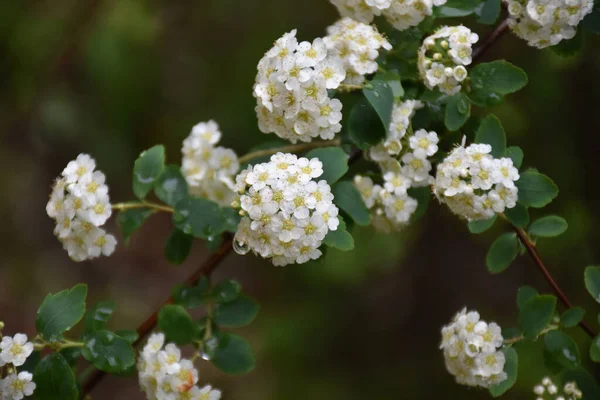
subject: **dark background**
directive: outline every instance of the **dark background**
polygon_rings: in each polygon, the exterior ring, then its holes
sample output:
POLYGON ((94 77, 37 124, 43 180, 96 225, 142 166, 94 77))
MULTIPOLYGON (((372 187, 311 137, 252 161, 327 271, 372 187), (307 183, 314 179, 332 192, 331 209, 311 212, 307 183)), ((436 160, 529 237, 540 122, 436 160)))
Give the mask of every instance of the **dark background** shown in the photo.
MULTIPOLYGON (((313 40, 338 18, 335 8, 324 0, 93 1, 73 0, 33 1, 0 1, 0 175, 3 190, 0 199, 0 316, 6 324, 5 333, 35 333, 35 312, 45 295, 82 282, 89 284, 89 303, 113 298, 118 306, 110 328, 133 329, 164 301, 173 286, 193 272, 209 254, 201 242, 195 244, 192 256, 179 268, 165 262, 162 249, 171 226, 167 215, 154 215, 126 248, 121 242, 114 256, 80 264, 73 263, 52 233, 54 223, 46 216, 45 206, 52 182, 68 162, 82 152, 90 153, 107 177, 113 202, 132 200, 130 172, 138 152, 160 142, 166 145, 170 163, 179 163, 181 143, 196 122, 216 119, 225 133, 221 143, 243 154, 253 145, 272 138, 257 131, 252 90, 258 59, 282 33, 298 27, 300 40, 313 40)), ((256 323, 238 332, 250 339, 257 357, 257 369, 243 377, 225 376, 207 363, 200 364, 200 381, 223 389, 225 399, 265 400, 489 398, 487 392, 458 386, 445 370, 439 346, 439 330, 463 305, 479 310, 484 318, 508 326, 517 325, 516 292, 521 284, 530 284, 547 293, 549 288, 530 260, 522 257, 500 276, 488 275, 483 260, 494 233, 472 236, 461 222, 433 201, 426 217, 398 235, 376 235, 369 229, 355 229, 356 250, 347 254, 331 250, 324 261, 302 266, 275 267, 252 256, 230 255, 216 273, 217 278, 230 277, 242 282, 246 291, 260 301, 262 308, 256 323)), ((534 166, 552 177, 561 189, 560 196, 542 213, 556 213, 568 219, 571 228, 561 238, 540 240, 539 246, 548 266, 575 303, 588 309, 587 319, 597 329, 596 314, 600 308, 584 291, 583 267, 600 261, 598 247, 600 207, 598 200, 600 80, 599 40, 588 40, 582 54, 565 60, 549 50, 536 50, 508 34, 484 58, 504 58, 528 71, 530 85, 492 110, 504 123, 510 144, 524 148, 526 166, 534 166)), ((532 387, 545 374, 539 342, 520 351, 520 380, 507 398, 533 398, 532 387)), ((142 399, 136 380, 107 377, 98 387, 93 398, 142 399)), ((572 330, 586 360, 589 341, 579 329, 572 330)), ((489 29, 462 19, 469 26, 483 33, 489 29)), ((113 218, 107 228, 117 233, 113 218)))

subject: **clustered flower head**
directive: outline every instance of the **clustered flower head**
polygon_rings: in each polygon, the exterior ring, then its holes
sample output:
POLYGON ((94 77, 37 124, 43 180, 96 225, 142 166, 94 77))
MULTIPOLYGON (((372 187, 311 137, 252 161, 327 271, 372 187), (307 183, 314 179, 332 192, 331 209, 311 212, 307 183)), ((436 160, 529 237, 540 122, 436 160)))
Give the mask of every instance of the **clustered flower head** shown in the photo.
POLYGON ((329 99, 328 89, 336 89, 347 75, 341 59, 329 55, 327 48, 322 38, 317 38, 311 43, 306 41, 298 43, 295 29, 277 40, 273 46, 260 61, 253 92, 257 102, 256 112, 258 117, 259 129, 264 133, 274 133, 278 136, 294 143, 298 141, 308 142, 317 137, 324 139, 333 139, 334 135, 341 130, 342 104, 338 99, 329 99))
POLYGON ((544 377, 541 383, 535 386, 533 390, 536 395, 537 395, 536 400, 577 400, 583 398, 583 393, 579 389, 576 382, 569 382, 565 384, 561 394, 559 388, 555 385, 549 377, 544 377))
POLYGON ((574 38, 577 26, 583 19, 588 14, 593 10, 593 0, 504 0, 508 7, 509 15, 509 26, 516 35, 527 41, 530 46, 542 48, 558 44, 561 40, 574 38))
POLYGON ((404 30, 419 25, 426 17, 432 15, 434 6, 440 6, 445 4, 448 0, 330 0, 338 9, 341 15, 346 17, 350 17, 364 23, 368 23, 372 22, 375 16, 383 15, 397 30, 404 30))
POLYGON ((182 358, 181 350, 174 344, 170 343, 165 346, 165 336, 161 333, 151 335, 139 357, 137 366, 140 385, 149 400, 177 400, 181 399, 192 400, 220 400, 221 392, 208 385, 201 388, 197 386, 198 380, 198 373, 192 361, 182 358))
POLYGON ((373 73, 377 71, 378 67, 376 60, 379 55, 379 49, 391 50, 392 46, 373 26, 358 22, 350 18, 344 18, 327 28, 328 35, 323 40, 328 50, 329 54, 341 60, 346 71, 346 77, 343 84, 362 84, 365 80, 365 75, 373 73))
POLYGON ((206 198, 216 202, 222 206, 229 206, 236 196, 233 190, 233 179, 239 168, 238 157, 233 150, 221 146, 215 147, 221 138, 222 134, 217 123, 212 121, 202 122, 194 126, 189 136, 183 141, 182 154, 182 173, 188 184, 190 195, 206 198))
POLYGON ((517 169, 510 158, 494 158, 490 153, 492 149, 489 144, 472 144, 467 147, 461 146, 457 147, 438 165, 434 188, 434 192, 440 201, 447 204, 454 213, 469 220, 484 220, 493 217, 495 213, 502 213, 507 208, 515 207, 518 197, 518 190, 515 183, 520 177, 517 169))
POLYGON ((56 221, 55 234, 63 244, 64 248, 74 261, 82 261, 99 257, 101 255, 109 256, 114 252, 116 245, 116 240, 114 236, 106 233, 104 229, 100 228, 112 214, 112 207, 109 199, 108 190, 103 172, 95 171, 96 161, 86 154, 80 154, 76 160, 70 162, 55 183, 48 203, 46 207, 47 214, 56 221))
POLYGON ((4 336, 0 344, 0 369, 5 368, 9 373, 5 376, 0 375, 0 399, 5 400, 20 400, 27 396, 31 396, 36 388, 36 384, 32 380, 33 376, 30 372, 24 371, 17 372, 17 367, 21 367, 32 353, 34 349, 33 343, 28 342, 27 335, 20 333, 13 336, 4 336))
POLYGON ((472 386, 488 387, 506 380, 508 375, 504 372, 505 354, 498 350, 503 346, 503 339, 500 326, 493 322, 488 323, 480 319, 479 313, 475 311, 469 311, 465 308, 455 316, 450 325, 442 327, 442 342, 440 346, 443 351, 447 370, 455 377, 457 383, 472 386))
POLYGON ((333 203, 333 195, 327 181, 315 179, 323 174, 322 163, 316 158, 299 158, 292 154, 276 153, 268 162, 250 166, 236 177, 237 190, 241 194, 240 202, 242 218, 234 239, 234 248, 241 253, 251 250, 265 258, 270 258, 275 266, 282 266, 293 263, 301 264, 319 258, 322 254, 319 249, 324 238, 330 230, 337 230, 339 224, 338 209, 333 203))
POLYGON ((478 41, 479 37, 469 29, 463 26, 448 27, 444 26, 425 39, 418 53, 418 69, 425 86, 430 89, 438 88, 442 92, 449 95, 453 95, 461 90, 461 84, 466 78, 468 74, 465 67, 472 63, 472 45, 478 41))

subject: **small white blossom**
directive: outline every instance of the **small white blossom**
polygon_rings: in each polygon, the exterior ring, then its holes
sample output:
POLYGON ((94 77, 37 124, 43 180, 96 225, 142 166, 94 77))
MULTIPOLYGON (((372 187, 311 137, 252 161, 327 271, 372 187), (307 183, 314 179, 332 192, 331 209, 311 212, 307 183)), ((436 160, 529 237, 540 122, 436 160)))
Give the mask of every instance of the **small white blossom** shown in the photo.
POLYGON ((0 343, 0 357, 5 364, 11 363, 15 366, 20 366, 24 364, 26 360, 31 354, 34 348, 33 343, 29 342, 26 334, 17 334, 13 337, 7 336, 3 337, 0 343))
POLYGON ((1 398, 8 400, 20 400, 27 396, 31 396, 36 388, 36 384, 32 381, 33 375, 28 372, 24 371, 17 374, 9 374, 4 380, 0 380, 0 393, 3 397, 1 398))

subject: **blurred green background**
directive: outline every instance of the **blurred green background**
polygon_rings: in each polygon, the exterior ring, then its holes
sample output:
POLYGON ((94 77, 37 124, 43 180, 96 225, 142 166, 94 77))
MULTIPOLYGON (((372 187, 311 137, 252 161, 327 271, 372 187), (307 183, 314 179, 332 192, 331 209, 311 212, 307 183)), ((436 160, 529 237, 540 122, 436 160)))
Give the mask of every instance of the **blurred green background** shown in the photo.
MULTIPOLYGON (((52 233, 53 224, 44 211, 51 183, 69 161, 82 152, 90 153, 107 175, 113 202, 132 200, 130 172, 137 153, 157 143, 166 144, 169 162, 179 163, 181 143, 195 123, 215 118, 225 133, 221 143, 243 154, 253 145, 270 138, 257 131, 252 88, 258 60, 277 37, 296 27, 303 41, 324 35, 325 28, 337 19, 336 9, 325 0, 204 0, 200 1, 86 0, 21 1, 7 0, 0 2, 0 177, 4 189, 0 201, 0 318, 7 324, 6 333, 34 332, 35 311, 45 295, 85 281, 90 287, 90 302, 115 299, 118 308, 110 327, 133 329, 164 301, 173 286, 191 273, 210 254, 199 241, 183 266, 170 266, 163 258, 163 246, 171 226, 167 215, 154 215, 126 248, 121 244, 115 256, 81 264, 72 263, 52 233)), ((521 284, 530 284, 547 293, 549 288, 529 259, 522 257, 500 276, 488 275, 483 261, 494 234, 472 236, 463 223, 433 201, 426 217, 400 234, 383 236, 366 229, 355 229, 356 251, 347 254, 331 250, 323 261, 303 266, 274 267, 251 256, 230 255, 215 275, 237 279, 263 306, 256 322, 239 332, 249 338, 257 357, 257 369, 243 377, 225 376, 206 363, 200 364, 200 380, 224 390, 224 399, 265 400, 489 398, 487 392, 458 386, 444 369, 439 330, 463 305, 479 310, 484 318, 508 326, 516 325, 516 291, 521 284)), ((600 211, 598 179, 600 142, 600 58, 599 40, 587 40, 584 52, 566 60, 547 50, 535 50, 508 34, 484 58, 504 58, 528 71, 530 85, 492 110, 503 120, 510 143, 525 150, 525 166, 534 166, 552 177, 562 190, 557 200, 545 210, 567 217, 571 228, 561 238, 540 240, 540 249, 553 273, 575 303, 588 309, 587 319, 598 329, 595 315, 600 309, 584 291, 583 267, 600 261, 598 246, 600 211)), ((536 343, 521 350, 520 381, 507 398, 533 399, 532 386, 545 375, 541 347, 536 343)), ((93 392, 94 398, 143 399, 135 379, 107 378, 93 392)), ((585 357, 590 340, 576 328, 573 332, 585 357)), ((490 28, 462 20, 482 34, 490 28)), ((108 229, 118 232, 112 220, 108 229)))

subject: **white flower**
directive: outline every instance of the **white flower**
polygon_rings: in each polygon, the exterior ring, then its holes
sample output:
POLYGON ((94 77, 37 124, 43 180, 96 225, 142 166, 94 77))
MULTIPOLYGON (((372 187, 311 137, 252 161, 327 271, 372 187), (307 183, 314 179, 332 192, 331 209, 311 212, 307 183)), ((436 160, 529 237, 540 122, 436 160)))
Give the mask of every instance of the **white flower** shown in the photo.
POLYGON ((89 155, 85 154, 80 154, 75 160, 68 163, 67 167, 63 170, 62 174, 67 184, 68 183, 74 183, 87 174, 91 173, 95 169, 96 165, 94 160, 89 155))
POLYGON ((9 400, 20 400, 27 396, 31 396, 36 388, 36 384, 32 381, 33 375, 28 372, 21 372, 17 375, 15 374, 11 374, 6 377, 3 382, 0 380, 1 387, 0 388, 0 395, 5 396, 2 398, 9 400))
POLYGON ((202 400, 220 400, 221 396, 221 391, 214 389, 209 385, 207 385, 200 389, 199 395, 199 399, 202 400))
POLYGON ((426 158, 434 155, 438 150, 437 144, 439 141, 438 136, 434 131, 428 132, 424 129, 420 129, 411 137, 409 141, 411 149, 413 149, 413 153, 417 158, 426 159, 426 158))
POLYGON ((17 334, 13 337, 7 336, 3 337, 0 343, 0 357, 5 364, 11 363, 17 367, 23 365, 28 357, 30 356, 34 348, 33 343, 29 342, 26 334, 17 334))

